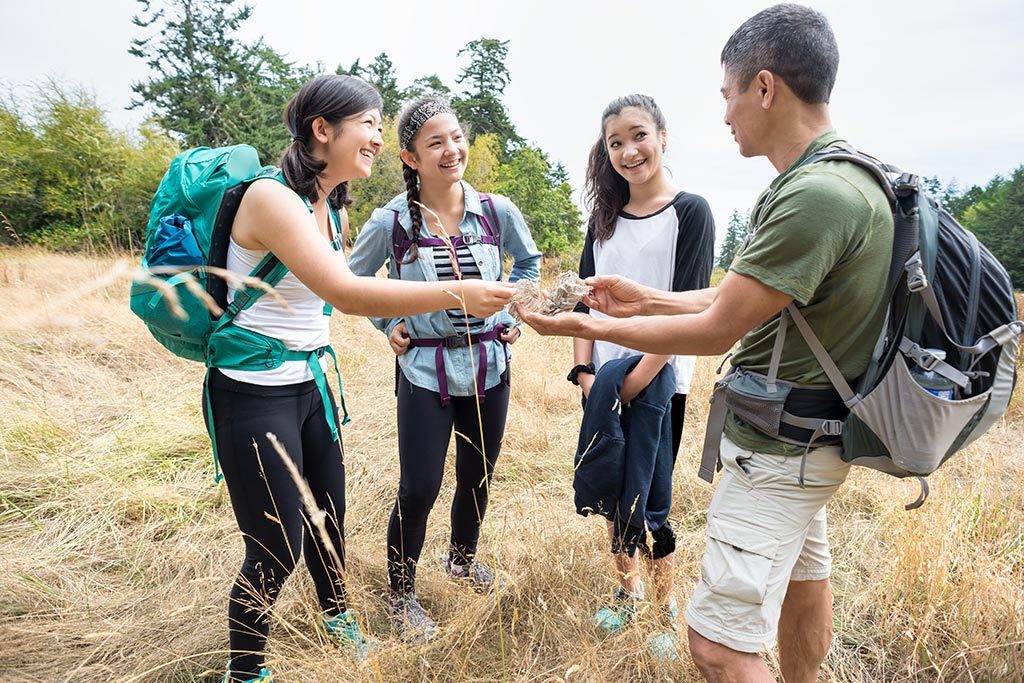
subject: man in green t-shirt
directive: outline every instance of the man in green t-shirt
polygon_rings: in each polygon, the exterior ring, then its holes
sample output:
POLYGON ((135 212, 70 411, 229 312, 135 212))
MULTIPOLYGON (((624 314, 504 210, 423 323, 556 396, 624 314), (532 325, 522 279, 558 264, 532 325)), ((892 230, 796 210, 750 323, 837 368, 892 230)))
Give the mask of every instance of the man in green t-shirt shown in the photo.
MULTIPOLYGON (((827 107, 839 62, 835 38, 825 16, 803 6, 785 4, 766 9, 742 24, 723 48, 725 119, 744 157, 766 156, 780 174, 758 200, 751 221, 752 234, 719 287, 695 292, 672 293, 654 290, 615 275, 588 279, 594 290, 584 303, 614 317, 606 320, 575 313, 548 317, 522 312, 525 321, 542 333, 604 340, 652 354, 722 355, 740 343, 731 363, 766 375, 783 308, 794 302, 843 374, 851 382, 865 370, 885 313, 884 288, 892 250, 893 220, 886 196, 873 177, 856 165, 841 160, 800 165, 809 155, 841 139, 833 130, 827 107)), ((723 471, 708 512, 707 543, 698 584, 686 612, 691 655, 708 681, 774 681, 758 653, 778 642, 781 668, 786 683, 815 680, 832 637, 831 559, 826 532, 825 505, 845 479, 849 468, 836 445, 814 448, 806 458, 805 487, 799 484, 800 448, 786 445, 730 414, 719 454, 723 471)), ((787 335, 778 372, 780 380, 827 386, 828 379, 799 334, 787 335)))

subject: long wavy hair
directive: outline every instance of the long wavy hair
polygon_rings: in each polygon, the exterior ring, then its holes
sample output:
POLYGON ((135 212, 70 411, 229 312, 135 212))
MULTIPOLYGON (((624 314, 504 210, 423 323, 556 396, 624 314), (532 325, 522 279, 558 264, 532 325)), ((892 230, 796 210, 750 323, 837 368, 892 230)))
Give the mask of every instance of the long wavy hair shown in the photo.
MULTIPOLYGON (((317 201, 322 186, 321 182, 327 163, 312 154, 312 122, 322 116, 330 125, 338 125, 346 118, 373 109, 382 109, 382 97, 375 88, 358 77, 343 75, 328 74, 314 77, 305 83, 286 105, 284 112, 284 123, 292 137, 292 141, 282 154, 280 164, 286 181, 290 188, 311 202, 317 201)), ((328 201, 336 210, 351 203, 348 197, 348 182, 343 182, 329 190, 328 201)))
POLYGON ((618 216, 630 198, 628 182, 615 170, 610 161, 605 140, 605 124, 610 117, 618 115, 626 108, 634 107, 648 113, 659 132, 666 128, 664 115, 654 100, 650 96, 639 94, 630 94, 613 100, 605 109, 601 117, 601 132, 597 141, 590 151, 584 189, 586 206, 590 212, 590 227, 594 239, 601 243, 612 237, 618 216))

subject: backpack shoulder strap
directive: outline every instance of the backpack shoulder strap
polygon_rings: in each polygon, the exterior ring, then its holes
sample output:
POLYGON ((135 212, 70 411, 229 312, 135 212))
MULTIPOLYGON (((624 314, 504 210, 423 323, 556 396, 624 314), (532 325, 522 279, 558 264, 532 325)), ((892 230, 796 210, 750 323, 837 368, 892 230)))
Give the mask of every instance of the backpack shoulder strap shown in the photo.
POLYGON ((828 146, 809 156, 800 166, 803 166, 818 162, 839 160, 853 163, 865 169, 874 176, 885 194, 891 206, 895 206, 896 197, 891 174, 899 176, 903 173, 896 167, 884 163, 844 143, 837 144, 828 146))
MULTIPOLYGON (((501 225, 497 215, 496 209, 493 198, 489 193, 479 193, 480 200, 485 213, 480 217, 484 218, 482 222, 485 233, 493 239, 498 250, 499 262, 499 272, 503 271, 503 249, 501 239, 501 225)), ((503 272, 501 277, 503 280, 503 272)))

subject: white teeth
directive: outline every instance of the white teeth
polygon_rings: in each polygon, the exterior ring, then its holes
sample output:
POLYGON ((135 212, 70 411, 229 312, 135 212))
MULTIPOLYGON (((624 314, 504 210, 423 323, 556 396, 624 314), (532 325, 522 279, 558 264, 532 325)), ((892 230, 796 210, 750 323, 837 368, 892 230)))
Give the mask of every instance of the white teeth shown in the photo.
POLYGON ((625 168, 630 169, 636 168, 637 167, 646 162, 646 158, 633 164, 625 164, 625 168))
POLYGON ((441 167, 447 169, 454 168, 458 166, 461 160, 457 159, 451 162, 441 164, 441 167))

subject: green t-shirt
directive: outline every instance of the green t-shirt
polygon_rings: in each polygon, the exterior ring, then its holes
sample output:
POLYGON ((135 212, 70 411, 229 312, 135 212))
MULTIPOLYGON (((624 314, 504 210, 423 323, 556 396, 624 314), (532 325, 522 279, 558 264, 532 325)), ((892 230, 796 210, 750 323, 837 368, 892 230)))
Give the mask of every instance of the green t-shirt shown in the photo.
MULTIPOLYGON (((774 180, 758 200, 751 217, 752 239, 738 252, 731 269, 793 297, 810 326, 846 379, 857 379, 866 369, 885 315, 884 284, 887 278, 893 239, 893 218, 888 200, 873 174, 849 161, 817 162, 801 167, 804 158, 842 139, 833 131, 819 136, 793 165, 774 180)), ((794 325, 789 325, 778 373, 780 379, 801 383, 829 384, 827 377, 794 325)), ((752 371, 767 374, 779 320, 777 315, 745 335, 730 362, 752 371)), ((804 448, 785 444, 762 433, 730 414, 726 423, 725 434, 742 448, 777 454, 801 454, 804 448)))

